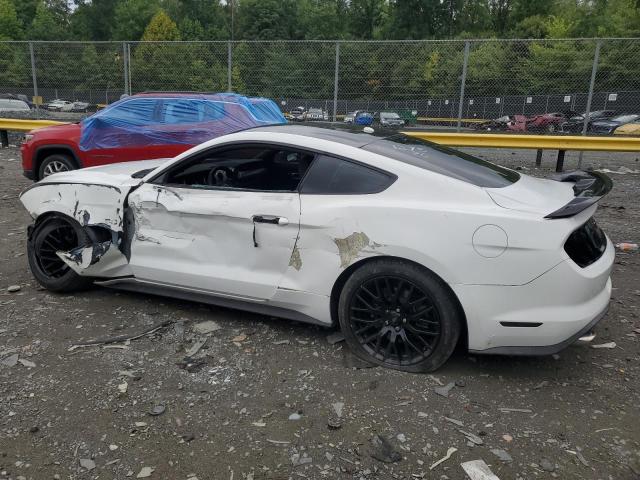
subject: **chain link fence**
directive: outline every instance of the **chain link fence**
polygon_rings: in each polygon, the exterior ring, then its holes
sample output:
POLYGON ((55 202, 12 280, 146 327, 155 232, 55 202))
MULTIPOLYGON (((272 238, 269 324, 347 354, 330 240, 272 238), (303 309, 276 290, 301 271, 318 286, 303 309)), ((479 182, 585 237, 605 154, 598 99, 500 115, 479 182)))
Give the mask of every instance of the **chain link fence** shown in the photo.
MULTIPOLYGON (((86 102, 93 105, 111 103, 122 95, 146 91, 233 91, 252 96, 264 96, 276 100, 285 112, 297 107, 324 109, 330 119, 341 120, 345 114, 358 110, 373 112, 388 110, 411 111, 420 123, 463 128, 556 131, 561 123, 550 115, 534 127, 530 119, 536 115, 555 113, 564 120, 585 112, 606 111, 606 116, 640 113, 640 39, 561 39, 553 40, 385 41, 89 42, 0 42, 0 93, 40 97, 46 102, 56 99, 86 102), (488 120, 511 116, 499 123, 488 120)), ((576 127, 579 132, 591 130, 589 115, 583 117, 583 129, 576 127)))

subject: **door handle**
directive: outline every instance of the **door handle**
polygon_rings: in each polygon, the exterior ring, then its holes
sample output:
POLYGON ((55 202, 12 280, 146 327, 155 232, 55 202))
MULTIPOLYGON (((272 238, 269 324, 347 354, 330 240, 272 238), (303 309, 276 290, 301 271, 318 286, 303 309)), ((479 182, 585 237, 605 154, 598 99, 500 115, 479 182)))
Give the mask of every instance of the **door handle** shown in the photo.
POLYGON ((288 225, 289 222, 287 218, 283 217, 276 216, 260 215, 253 215, 252 219, 254 223, 264 223, 277 225, 282 226, 288 225))

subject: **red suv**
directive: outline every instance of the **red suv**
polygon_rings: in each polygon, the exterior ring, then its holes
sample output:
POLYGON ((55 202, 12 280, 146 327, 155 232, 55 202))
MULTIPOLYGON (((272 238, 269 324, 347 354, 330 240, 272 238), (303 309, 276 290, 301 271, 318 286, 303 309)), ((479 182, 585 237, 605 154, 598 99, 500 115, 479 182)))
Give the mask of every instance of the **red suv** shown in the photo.
POLYGON ((173 157, 200 143, 222 135, 252 127, 287 122, 278 107, 272 100, 261 98, 251 98, 229 93, 211 94, 189 93, 159 93, 138 94, 124 98, 78 123, 53 126, 34 130, 25 135, 21 150, 24 175, 28 178, 36 181, 54 173, 87 167, 127 161, 173 157))

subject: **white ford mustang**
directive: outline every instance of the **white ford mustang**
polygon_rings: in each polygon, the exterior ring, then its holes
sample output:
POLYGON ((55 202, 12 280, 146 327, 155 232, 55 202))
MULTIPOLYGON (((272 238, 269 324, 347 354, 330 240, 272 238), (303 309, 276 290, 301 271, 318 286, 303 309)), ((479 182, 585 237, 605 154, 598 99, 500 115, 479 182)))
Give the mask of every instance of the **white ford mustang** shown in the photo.
POLYGON ((36 222, 29 228, 28 259, 35 278, 50 291, 71 291, 88 283, 189 299, 325 325, 339 324, 353 353, 371 362, 406 371, 432 371, 445 362, 461 338, 474 353, 554 354, 591 330, 607 310, 611 289, 610 273, 614 257, 613 246, 593 220, 597 200, 611 189, 611 181, 603 174, 577 171, 549 180, 536 179, 468 155, 395 132, 387 136, 343 129, 289 125, 255 128, 208 141, 170 160, 121 163, 52 175, 28 188, 20 198, 36 222))

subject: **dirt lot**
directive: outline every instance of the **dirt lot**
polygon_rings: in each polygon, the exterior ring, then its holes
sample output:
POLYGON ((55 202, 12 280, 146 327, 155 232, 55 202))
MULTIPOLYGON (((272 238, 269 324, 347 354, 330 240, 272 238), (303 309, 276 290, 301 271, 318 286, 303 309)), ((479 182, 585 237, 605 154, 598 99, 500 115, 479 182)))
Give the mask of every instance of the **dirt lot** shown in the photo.
MULTIPOLYGON (((460 350, 444 368, 432 375, 413 375, 377 368, 361 368, 341 343, 328 343, 329 330, 258 315, 161 298, 97 288, 78 295, 54 295, 40 289, 30 274, 25 256, 25 230, 30 220, 16 197, 30 183, 21 176, 18 149, 0 150, 0 225, 0 455, 0 479, 107 479, 144 478, 151 469, 150 479, 274 479, 303 478, 406 479, 411 478, 464 479, 460 463, 482 458, 500 479, 640 479, 640 254, 617 253, 611 309, 599 328, 595 343, 616 342, 614 349, 573 346, 555 357, 521 358, 469 355, 460 350), (162 321, 174 322, 157 332, 124 344, 68 350, 71 345, 91 339, 140 332, 162 321), (371 458, 371 439, 377 434, 386 437, 402 458, 393 464, 371 458), (206 337, 193 365, 181 364, 187 350, 206 337), (212 320, 219 329, 208 334, 197 333, 196 324, 212 320), (456 382, 447 399, 435 392, 436 387, 456 382), (457 449, 448 460, 429 470, 451 447, 457 449), (20 291, 8 292, 9 285, 20 285, 20 291)), ((616 188, 601 204, 596 219, 614 241, 640 241, 640 174, 625 170, 612 174, 616 188)), ((544 176, 549 170, 533 171, 533 153, 479 151, 484 156, 544 176)), ((635 155, 599 155, 587 155, 586 166, 640 168, 635 155)))

